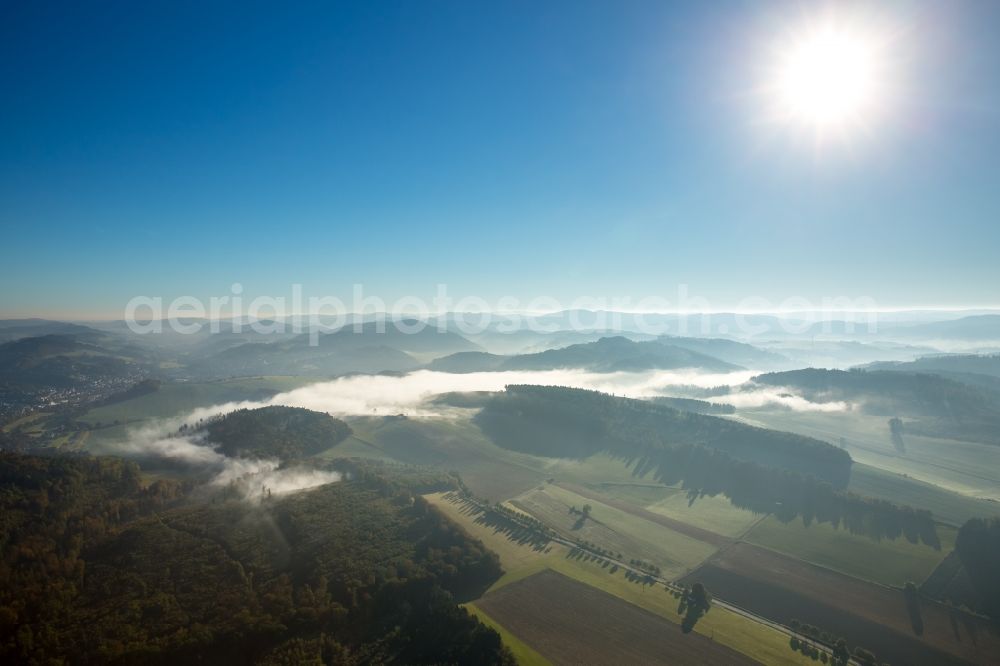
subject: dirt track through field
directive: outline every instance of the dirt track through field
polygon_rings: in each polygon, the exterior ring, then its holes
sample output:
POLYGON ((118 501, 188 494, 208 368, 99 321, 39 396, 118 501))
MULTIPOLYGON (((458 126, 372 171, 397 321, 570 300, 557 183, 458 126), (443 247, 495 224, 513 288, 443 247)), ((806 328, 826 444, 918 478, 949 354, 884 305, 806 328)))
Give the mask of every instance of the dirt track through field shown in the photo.
POLYGON ((680 626, 630 603, 550 570, 546 570, 492 592, 476 602, 477 606, 521 640, 555 664, 578 665, 663 664, 723 664, 737 666, 757 663, 748 657, 695 632, 682 633, 680 626))

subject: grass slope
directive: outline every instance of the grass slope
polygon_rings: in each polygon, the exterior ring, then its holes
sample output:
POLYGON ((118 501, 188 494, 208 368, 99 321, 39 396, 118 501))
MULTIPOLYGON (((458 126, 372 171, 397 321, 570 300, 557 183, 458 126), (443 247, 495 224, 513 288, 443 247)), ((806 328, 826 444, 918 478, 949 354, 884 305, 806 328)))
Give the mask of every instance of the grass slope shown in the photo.
POLYGON ((1000 502, 986 500, 967 496, 900 474, 859 463, 854 463, 849 490, 863 495, 886 499, 891 501, 929 510, 933 513, 936 520, 953 526, 958 527, 971 518, 978 517, 983 518, 1000 517, 1000 502))
POLYGON ((691 501, 685 491, 679 488, 668 488, 671 492, 666 498, 645 507, 648 510, 707 530, 723 536, 738 537, 742 535, 764 516, 736 507, 724 496, 702 496, 691 501))
POLYGON ((637 558, 660 566, 665 577, 672 578, 683 576, 716 551, 713 546, 619 509, 551 484, 547 484, 524 493, 513 500, 511 504, 530 513, 565 536, 589 541, 614 552, 621 552, 626 559, 637 558), (570 507, 580 508, 588 504, 592 506, 590 517, 584 520, 577 514, 570 513, 570 507))
POLYGON ((943 546, 939 551, 922 544, 915 545, 902 538, 892 541, 886 540, 879 542, 825 525, 815 524, 806 527, 798 520, 783 524, 772 516, 762 521, 745 536, 746 541, 780 552, 805 561, 832 569, 857 578, 900 588, 909 580, 919 585, 953 548, 956 532, 953 528, 941 526, 937 530, 943 546))

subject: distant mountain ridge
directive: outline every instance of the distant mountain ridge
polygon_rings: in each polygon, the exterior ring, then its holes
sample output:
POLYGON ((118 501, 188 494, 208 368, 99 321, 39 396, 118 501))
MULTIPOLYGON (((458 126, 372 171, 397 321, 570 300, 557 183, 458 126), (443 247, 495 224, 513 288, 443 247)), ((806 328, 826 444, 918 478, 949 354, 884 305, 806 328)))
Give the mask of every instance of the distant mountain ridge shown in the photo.
POLYGON ((741 370, 739 366, 699 352, 656 341, 636 342, 622 336, 600 338, 597 342, 577 344, 536 353, 506 356, 485 353, 467 353, 452 355, 435 360, 428 365, 429 369, 445 372, 460 373, 492 371, 578 369, 596 372, 632 372, 659 369, 663 370, 694 368, 718 372, 741 370))
POLYGON ((421 367, 420 357, 433 358, 459 352, 482 350, 479 346, 454 332, 438 330, 429 326, 417 327, 418 322, 402 322, 402 330, 391 322, 382 323, 369 322, 357 327, 347 326, 335 331, 316 335, 304 333, 288 339, 275 342, 249 342, 230 347, 204 359, 204 371, 216 374, 246 375, 257 374, 281 374, 327 376, 353 373, 406 372, 421 367))
POLYGON ((682 348, 719 359, 726 362, 741 366, 767 368, 788 366, 791 362, 789 358, 781 354, 745 343, 723 338, 678 337, 666 335, 658 338, 658 342, 682 348))

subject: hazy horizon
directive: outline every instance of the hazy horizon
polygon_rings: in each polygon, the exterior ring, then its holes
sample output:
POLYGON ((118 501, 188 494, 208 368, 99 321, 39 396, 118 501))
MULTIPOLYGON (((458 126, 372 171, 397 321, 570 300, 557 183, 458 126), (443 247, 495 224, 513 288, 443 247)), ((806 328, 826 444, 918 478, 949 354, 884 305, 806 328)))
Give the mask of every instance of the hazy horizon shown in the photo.
POLYGON ((0 52, 12 66, 0 72, 6 100, 0 120, 10 131, 0 151, 0 219, 10 234, 0 250, 0 317, 115 318, 133 296, 209 298, 240 282, 247 296, 280 296, 299 283, 310 293, 345 298, 355 283, 385 300, 432 297, 437 284, 447 284, 456 297, 574 300, 579 297, 677 300, 678 286, 726 311, 753 297, 777 306, 787 299, 866 298, 887 308, 988 307, 997 302, 1000 201, 995 184, 995 156, 1000 153, 1000 94, 993 83, 1000 59, 992 28, 1000 22, 1000 5, 916 0, 882 6, 853 3, 809 14, 794 1, 724 9, 703 3, 567 4, 507 8, 446 4, 437 8, 312 5, 295 14, 272 8, 234 13, 221 6, 168 8, 122 3, 100 15, 82 6, 62 8, 58 21, 36 4, 8 7, 0 32, 0 52), (831 14, 841 25, 862 27, 878 37, 871 98, 833 125, 821 110, 811 119, 776 117, 769 91, 771 59, 782 40, 831 14))

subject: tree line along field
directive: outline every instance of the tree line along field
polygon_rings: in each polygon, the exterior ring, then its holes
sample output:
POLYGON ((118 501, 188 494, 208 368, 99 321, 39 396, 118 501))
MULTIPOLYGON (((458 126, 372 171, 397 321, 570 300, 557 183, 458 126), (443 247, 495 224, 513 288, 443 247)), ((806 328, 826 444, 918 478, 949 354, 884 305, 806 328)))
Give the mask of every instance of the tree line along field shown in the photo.
POLYGON ((665 577, 672 578, 682 575, 696 566, 715 551, 715 546, 664 526, 593 499, 585 497, 551 483, 546 483, 512 499, 510 504, 526 512, 566 537, 590 542, 606 550, 623 553, 626 558, 637 558, 660 567, 665 577), (584 506, 592 507, 588 516, 583 516, 580 512, 584 506))
POLYGON ((662 493, 654 502, 647 502, 645 498, 628 499, 629 492, 619 493, 623 486, 602 484, 594 490, 639 507, 646 511, 725 537, 732 538, 742 536, 764 516, 736 507, 724 496, 693 495, 682 488, 669 486, 661 486, 662 493))
MULTIPOLYGON (((505 574, 474 603, 477 607, 492 594, 543 571, 551 570, 624 601, 649 611, 669 623, 670 631, 678 631, 682 617, 677 612, 678 602, 663 586, 644 584, 627 579, 623 569, 603 565, 592 559, 570 557, 570 550, 561 544, 550 542, 541 548, 526 540, 524 536, 501 525, 485 520, 481 510, 472 506, 454 494, 437 493, 425 496, 428 501, 499 555, 505 574)), ((718 606, 716 606, 698 622, 692 634, 683 635, 685 639, 695 634, 700 634, 741 653, 760 663, 773 664, 814 664, 811 659, 789 649, 788 638, 784 633, 718 606)))

